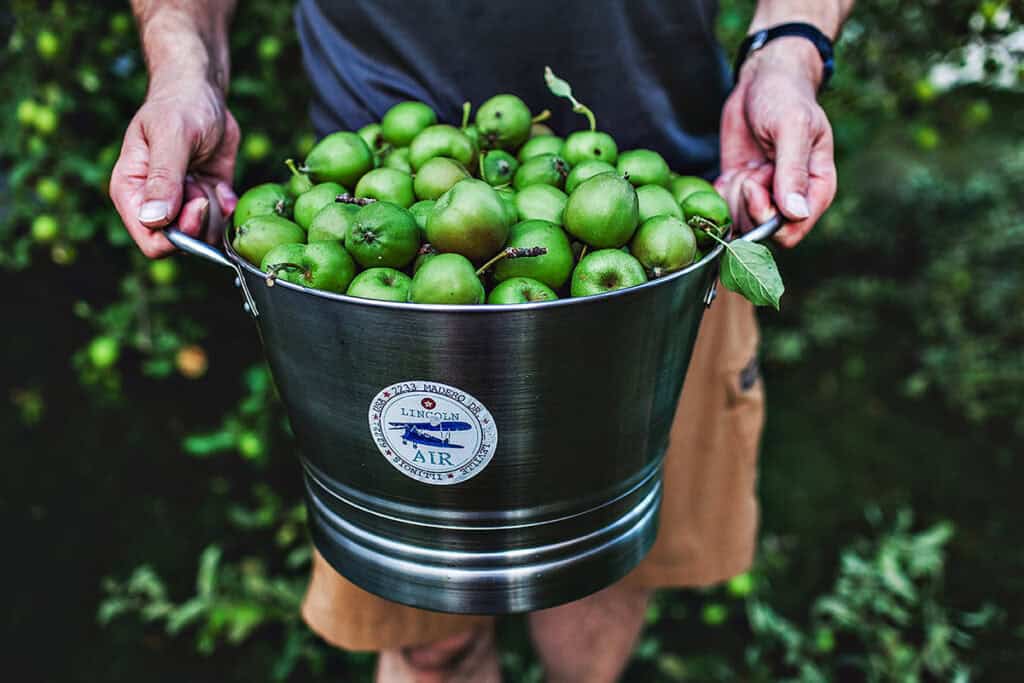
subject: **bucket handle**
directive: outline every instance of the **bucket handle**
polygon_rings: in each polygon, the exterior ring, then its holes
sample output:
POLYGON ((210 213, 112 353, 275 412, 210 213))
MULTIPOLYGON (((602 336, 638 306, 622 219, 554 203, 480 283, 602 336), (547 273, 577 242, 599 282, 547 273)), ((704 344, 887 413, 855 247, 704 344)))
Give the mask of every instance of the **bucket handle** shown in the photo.
POLYGON ((242 289, 245 301, 242 307, 256 319, 259 315, 258 310, 241 271, 238 265, 228 258, 224 252, 209 244, 188 235, 183 232, 174 225, 170 225, 163 230, 164 235, 177 248, 183 252, 202 258, 218 265, 232 269, 236 272, 235 286, 242 289))
POLYGON ((761 241, 772 236, 785 224, 781 218, 780 214, 776 213, 777 214, 767 221, 736 238, 748 241, 761 241))
MULTIPOLYGON (((734 239, 750 241, 761 241, 769 238, 781 229, 784 224, 781 214, 777 213, 772 218, 734 239)), ((704 298, 704 303, 706 307, 710 307, 717 294, 717 262, 716 265, 716 272, 711 284, 704 298)))

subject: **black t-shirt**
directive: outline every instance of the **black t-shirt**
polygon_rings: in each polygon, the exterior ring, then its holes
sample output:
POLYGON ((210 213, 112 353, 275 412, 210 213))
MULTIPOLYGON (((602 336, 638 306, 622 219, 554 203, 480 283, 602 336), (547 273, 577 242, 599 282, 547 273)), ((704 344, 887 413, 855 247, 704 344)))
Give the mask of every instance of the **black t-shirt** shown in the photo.
POLYGON ((306 65, 314 90, 311 117, 320 134, 339 129, 354 130, 381 117, 394 103, 409 99, 422 100, 435 108, 442 122, 459 123, 464 100, 478 106, 494 93, 509 92, 519 95, 535 113, 547 107, 554 114, 548 124, 560 135, 588 126, 585 118, 572 112, 570 104, 549 94, 542 77, 545 64, 572 85, 575 96, 595 112, 599 129, 613 134, 622 150, 642 146, 661 152, 677 172, 707 174, 717 167, 719 114, 730 85, 729 71, 713 34, 716 0, 322 0, 299 0, 295 16, 306 65))

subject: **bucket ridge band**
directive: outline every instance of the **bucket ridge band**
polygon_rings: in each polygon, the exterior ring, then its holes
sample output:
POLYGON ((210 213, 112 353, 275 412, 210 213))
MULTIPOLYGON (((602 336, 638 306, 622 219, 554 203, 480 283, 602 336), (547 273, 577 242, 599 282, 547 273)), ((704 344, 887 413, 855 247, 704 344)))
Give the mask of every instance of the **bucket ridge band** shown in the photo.
MULTIPOLYGON (((471 525, 436 524, 390 514, 374 507, 368 502, 361 502, 357 492, 330 477, 304 458, 300 458, 305 477, 340 503, 380 518, 404 524, 450 530, 467 531, 498 531, 520 529, 564 522, 597 512, 632 496, 650 484, 652 479, 659 477, 664 457, 664 452, 634 477, 635 483, 619 493, 585 509, 549 518, 529 521, 517 524, 471 525), (345 491, 348 495, 343 495, 338 491, 345 491)), ((476 512, 474 516, 493 519, 504 518, 527 518, 526 512, 504 510, 500 512, 482 513, 476 512)), ((445 510, 437 513, 437 517, 452 516, 452 511, 445 510)), ((425 517, 427 508, 416 506, 415 511, 425 517)), ((410 512, 414 506, 403 506, 398 512, 410 512)))
POLYGON ((659 478, 640 504, 632 506, 610 524, 567 541, 521 549, 518 554, 500 550, 484 553, 460 553, 449 550, 433 550, 415 545, 403 544, 371 534, 327 510, 323 502, 310 495, 307 481, 307 502, 314 545, 331 566, 353 583, 367 591, 410 606, 436 611, 469 614, 499 614, 532 611, 583 597, 626 575, 649 550, 656 538, 661 497, 661 483, 659 478), (601 572, 580 571, 589 565, 601 566, 601 572), (396 553, 403 550, 412 551, 412 557, 401 557, 396 553), (396 583, 393 576, 405 576, 404 582, 396 583), (472 564, 484 559, 491 560, 491 564, 472 564), (459 564, 460 555, 468 564, 459 564), (576 546, 577 552, 564 552, 576 546))

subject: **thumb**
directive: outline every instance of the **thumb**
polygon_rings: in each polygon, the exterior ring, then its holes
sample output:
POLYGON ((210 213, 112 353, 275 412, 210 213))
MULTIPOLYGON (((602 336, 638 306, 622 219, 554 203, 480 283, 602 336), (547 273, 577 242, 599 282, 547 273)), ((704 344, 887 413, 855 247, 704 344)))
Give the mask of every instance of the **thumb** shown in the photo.
POLYGON ((800 125, 794 120, 781 125, 775 145, 774 201, 781 211, 788 219, 796 221, 810 217, 810 208, 807 200, 809 185, 809 160, 813 142, 809 126, 800 125))
POLYGON ((149 159, 147 175, 143 191, 143 201, 138 212, 138 220, 148 227, 154 228, 166 226, 178 213, 181 207, 184 181, 190 158, 190 147, 180 136, 164 133, 149 137, 149 159))

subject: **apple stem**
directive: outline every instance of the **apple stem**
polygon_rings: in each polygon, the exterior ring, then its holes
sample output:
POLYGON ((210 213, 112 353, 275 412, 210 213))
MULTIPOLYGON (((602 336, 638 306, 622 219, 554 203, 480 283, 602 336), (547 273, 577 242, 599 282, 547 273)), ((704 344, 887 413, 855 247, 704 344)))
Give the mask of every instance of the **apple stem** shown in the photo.
POLYGON ((289 158, 290 159, 286 159, 285 164, 294 176, 301 176, 302 172, 297 168, 295 163, 293 159, 289 158))
POLYGON ((596 119, 592 111, 587 107, 581 103, 574 101, 573 111, 582 114, 587 118, 589 125, 589 130, 593 133, 596 129, 596 119))
POLYGON ((467 128, 472 107, 471 102, 467 101, 462 105, 462 111, 463 111, 461 127, 463 129, 467 128))
POLYGON ((298 264, 287 262, 282 262, 270 266, 266 280, 267 287, 273 287, 281 271, 294 272, 301 272, 306 280, 311 280, 311 270, 298 264))
POLYGON ((577 260, 581 262, 588 252, 589 246, 588 244, 584 243, 584 244, 580 252, 579 259, 577 260))
POLYGON ((479 174, 481 178, 485 178, 484 166, 484 162, 487 152, 484 152, 478 156, 479 174))
POLYGON ((725 231, 722 226, 717 225, 716 223, 707 219, 702 216, 695 215, 690 218, 686 222, 693 230, 700 230, 724 246, 728 249, 730 248, 729 244, 721 239, 719 233, 724 233, 725 231))
POLYGON ((541 123, 551 118, 551 113, 549 109, 545 109, 531 119, 531 123, 541 123))
POLYGON ((500 261, 506 258, 513 258, 534 257, 546 254, 548 250, 546 247, 537 246, 533 247, 511 247, 504 249, 495 256, 481 266, 476 272, 477 276, 482 276, 487 270, 500 261))
POLYGON ((335 201, 338 203, 351 204, 361 206, 365 206, 373 203, 377 201, 376 199, 367 197, 363 198, 353 196, 347 193, 336 195, 335 201))

